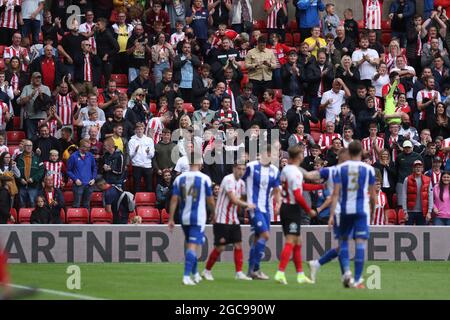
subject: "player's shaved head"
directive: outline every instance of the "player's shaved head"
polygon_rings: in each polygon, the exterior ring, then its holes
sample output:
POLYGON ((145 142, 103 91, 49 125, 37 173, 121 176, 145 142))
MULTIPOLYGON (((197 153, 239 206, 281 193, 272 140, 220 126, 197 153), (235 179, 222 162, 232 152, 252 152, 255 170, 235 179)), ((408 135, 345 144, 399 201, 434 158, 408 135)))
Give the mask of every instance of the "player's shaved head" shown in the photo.
POLYGON ((289 146, 288 151, 289 159, 294 160, 299 158, 303 153, 303 149, 298 145, 295 145, 290 147, 289 146))
POLYGON ((362 145, 360 141, 359 140, 355 140, 351 142, 348 147, 348 150, 350 157, 356 157, 360 155, 361 155, 363 148, 362 150, 362 145))

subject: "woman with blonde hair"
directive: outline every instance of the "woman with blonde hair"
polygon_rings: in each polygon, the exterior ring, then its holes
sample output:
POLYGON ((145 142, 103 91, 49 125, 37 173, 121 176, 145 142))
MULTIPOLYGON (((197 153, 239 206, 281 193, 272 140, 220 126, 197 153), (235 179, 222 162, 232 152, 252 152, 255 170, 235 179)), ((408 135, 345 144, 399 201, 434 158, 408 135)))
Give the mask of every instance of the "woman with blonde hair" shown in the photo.
POLYGON ((374 164, 373 167, 379 170, 381 174, 381 179, 382 183, 381 187, 381 191, 385 193, 389 204, 389 208, 394 208, 396 207, 393 201, 392 197, 395 192, 395 182, 397 178, 397 171, 394 163, 391 159, 390 153, 388 149, 383 149, 379 152, 378 159, 374 164))
POLYGON ((127 112, 133 112, 135 121, 138 122, 147 123, 150 117, 150 110, 148 105, 145 100, 147 94, 145 90, 141 88, 137 88, 133 93, 130 100, 128 102, 128 108, 127 112))
MULTIPOLYGON (((396 64, 396 60, 398 56, 400 56, 404 55, 401 48, 399 43, 398 40, 394 39, 389 43, 387 55, 386 53, 385 57, 385 61, 389 72, 392 69, 397 67, 396 64)), ((405 62, 406 60, 406 55, 405 57, 405 62)))

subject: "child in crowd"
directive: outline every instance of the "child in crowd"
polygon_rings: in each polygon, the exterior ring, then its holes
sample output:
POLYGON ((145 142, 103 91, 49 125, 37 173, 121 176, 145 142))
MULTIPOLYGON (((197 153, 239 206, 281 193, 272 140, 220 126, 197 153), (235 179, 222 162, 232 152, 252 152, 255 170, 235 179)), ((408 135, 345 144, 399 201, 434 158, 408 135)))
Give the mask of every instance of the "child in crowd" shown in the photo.
POLYGON ((5 136, 4 134, 0 134, 0 154, 4 153, 5 152, 9 152, 8 146, 6 145, 5 144, 5 136))
POLYGON ((63 172, 65 172, 65 166, 63 162, 64 161, 59 160, 59 153, 57 150, 51 149, 50 152, 49 161, 45 161, 44 164, 44 176, 52 176, 53 178, 54 184, 54 188, 62 188, 64 185, 63 172))
POLYGON ((347 8, 349 9, 344 10, 344 22, 345 34, 351 39, 356 42, 358 39, 359 33, 357 20, 356 22, 353 17, 353 12, 351 8, 347 8))
POLYGON ((380 177, 376 177, 375 182, 376 197, 375 210, 374 214, 371 218, 371 225, 387 225, 388 223, 388 219, 387 214, 385 209, 388 209, 389 205, 388 204, 387 198, 385 193, 381 191, 382 182, 380 177))
POLYGON ((170 170, 168 169, 164 169, 163 172, 163 177, 162 182, 157 184, 156 189, 156 205, 159 210, 166 208, 167 204, 168 197, 170 193, 170 188, 172 181, 172 175, 170 170))
POLYGON ((176 29, 176 32, 171 35, 170 39, 170 43, 172 46, 175 51, 179 42, 184 40, 185 36, 185 34, 183 30, 184 27, 182 22, 181 21, 177 21, 175 25, 176 29))
POLYGON ((340 21, 339 17, 335 14, 335 5, 331 3, 327 3, 329 4, 326 4, 326 12, 323 17, 322 20, 322 24, 323 34, 326 35, 330 33, 332 34, 335 39, 336 35, 336 28, 340 25, 340 21))
POLYGON ((48 224, 52 223, 52 218, 51 211, 46 205, 45 207, 45 202, 44 197, 40 196, 39 195, 36 199, 36 203, 35 208, 32 213, 30 219, 30 223, 33 224, 48 224))

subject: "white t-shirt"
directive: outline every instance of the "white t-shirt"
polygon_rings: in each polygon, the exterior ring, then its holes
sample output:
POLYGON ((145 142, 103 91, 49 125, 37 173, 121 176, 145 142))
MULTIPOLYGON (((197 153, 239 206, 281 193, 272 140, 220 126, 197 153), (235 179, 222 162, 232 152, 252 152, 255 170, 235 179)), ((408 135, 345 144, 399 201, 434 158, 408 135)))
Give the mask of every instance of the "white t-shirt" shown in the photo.
POLYGON ((375 88, 376 91, 375 96, 381 98, 382 98, 382 87, 390 82, 388 73, 383 76, 380 76, 376 81, 372 79, 372 84, 375 88))
POLYGON ((179 158, 174 169, 177 172, 181 173, 189 171, 190 168, 188 158, 187 156, 183 156, 179 158))
POLYGON ((336 117, 341 111, 341 107, 342 105, 345 101, 345 93, 342 89, 337 93, 336 93, 332 90, 331 90, 324 92, 324 93, 321 100, 321 104, 325 104, 330 98, 334 101, 326 107, 326 122, 330 121, 335 122, 336 117))
MULTIPOLYGON (((368 62, 366 61, 359 66, 360 78, 362 80, 371 80, 373 76, 376 72, 376 67, 368 62)), ((379 58, 379 55, 377 51, 372 49, 367 49, 364 51, 360 49, 355 51, 354 51, 352 55, 352 60, 354 63, 360 61, 363 57, 363 55, 368 55, 370 59, 379 58)))
MULTIPOLYGON (((410 71, 414 71, 415 74, 415 69, 413 67, 409 66, 405 66, 402 70, 398 68, 392 68, 390 72, 394 71, 399 72, 403 70, 403 71, 405 70, 410 71)), ((412 99, 413 97, 413 88, 411 88, 406 94, 408 99, 412 99)), ((413 83, 415 82, 413 79, 413 83)), ((415 76, 414 78, 416 78, 415 76)))
MULTIPOLYGON (((41 2, 45 2, 41 0, 23 0, 22 3, 21 7, 22 9, 22 18, 25 19, 29 19, 31 15, 38 7, 41 2)), ((41 16, 42 12, 41 13, 37 15, 35 19, 39 21, 41 20, 41 16)))
POLYGON ((89 133, 89 129, 93 126, 97 126, 98 128, 97 140, 99 140, 101 135, 101 128, 105 122, 105 121, 96 120, 96 121, 87 120, 83 120, 82 123, 83 123, 82 134, 82 138, 83 138, 87 137, 89 133))

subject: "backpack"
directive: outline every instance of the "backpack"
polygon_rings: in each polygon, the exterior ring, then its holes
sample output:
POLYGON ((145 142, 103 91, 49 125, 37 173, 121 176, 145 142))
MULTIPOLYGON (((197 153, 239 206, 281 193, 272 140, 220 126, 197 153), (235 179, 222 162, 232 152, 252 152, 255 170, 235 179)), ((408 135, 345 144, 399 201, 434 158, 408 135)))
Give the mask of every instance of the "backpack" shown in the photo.
POLYGON ((134 211, 136 206, 134 199, 134 195, 131 193, 127 191, 124 191, 120 188, 114 185, 114 189, 115 187, 121 194, 118 200, 117 204, 117 208, 120 208, 121 203, 124 198, 126 198, 126 206, 127 210, 129 213, 134 211))

